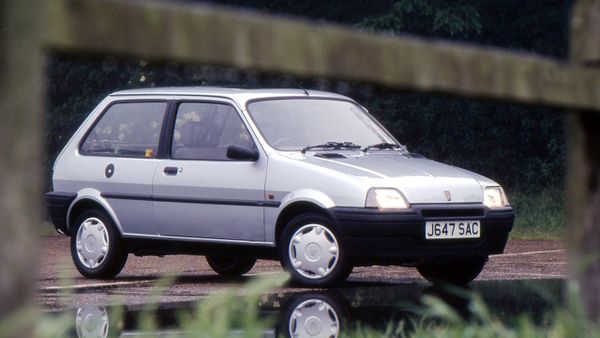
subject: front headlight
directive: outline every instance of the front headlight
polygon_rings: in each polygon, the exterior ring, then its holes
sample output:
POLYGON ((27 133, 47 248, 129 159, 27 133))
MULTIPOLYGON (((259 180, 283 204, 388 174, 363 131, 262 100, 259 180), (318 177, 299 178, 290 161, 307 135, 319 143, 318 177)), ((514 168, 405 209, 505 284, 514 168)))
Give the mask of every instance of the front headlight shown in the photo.
POLYGON ((378 208, 381 210, 408 209, 410 206, 404 197, 401 192, 396 189, 392 188, 373 188, 368 191, 365 204, 365 207, 370 208, 378 208))
POLYGON ((508 199, 502 188, 498 186, 494 187, 488 187, 484 189, 484 205, 490 208, 497 208, 508 207, 509 205, 508 199))

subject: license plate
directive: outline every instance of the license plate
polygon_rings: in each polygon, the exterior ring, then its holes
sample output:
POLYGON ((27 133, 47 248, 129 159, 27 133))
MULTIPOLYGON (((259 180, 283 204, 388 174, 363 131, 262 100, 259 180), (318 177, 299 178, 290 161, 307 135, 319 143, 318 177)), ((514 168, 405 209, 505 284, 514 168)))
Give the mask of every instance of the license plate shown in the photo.
POLYGON ((450 239, 473 238, 480 238, 481 228, 479 220, 470 220, 468 221, 430 221, 425 223, 425 239, 450 239))

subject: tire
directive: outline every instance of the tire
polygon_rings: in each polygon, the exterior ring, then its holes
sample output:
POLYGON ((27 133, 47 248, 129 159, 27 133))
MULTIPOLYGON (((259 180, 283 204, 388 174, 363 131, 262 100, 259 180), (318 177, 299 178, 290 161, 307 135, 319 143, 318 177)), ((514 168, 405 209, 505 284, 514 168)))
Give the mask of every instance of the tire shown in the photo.
POLYGON ((111 218, 106 215, 106 213, 95 209, 90 209, 83 212, 77 219, 71 237, 71 253, 73 261, 78 271, 87 278, 108 279, 115 277, 123 268, 127 259, 127 253, 120 235, 111 218))
POLYGON ((283 268, 291 274, 292 282, 301 286, 310 287, 328 287, 344 281, 350 274, 352 267, 349 263, 343 244, 331 225, 331 220, 316 213, 308 213, 297 216, 288 223, 284 229, 280 239, 278 248, 283 268))
POLYGON ((240 257, 222 256, 206 256, 206 259, 211 269, 220 275, 226 277, 238 277, 248 272, 252 269, 256 262, 255 258, 240 257))
POLYGON ((479 275, 488 259, 486 255, 485 257, 468 257, 452 258, 443 262, 430 262, 419 264, 417 265, 417 269, 422 276, 429 281, 435 284, 442 283, 446 283, 458 285, 465 285, 472 281, 479 275))

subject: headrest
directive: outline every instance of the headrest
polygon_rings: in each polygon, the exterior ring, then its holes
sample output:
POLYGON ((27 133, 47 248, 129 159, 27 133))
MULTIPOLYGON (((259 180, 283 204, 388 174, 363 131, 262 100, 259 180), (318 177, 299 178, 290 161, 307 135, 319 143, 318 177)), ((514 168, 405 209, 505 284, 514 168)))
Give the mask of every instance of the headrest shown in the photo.
POLYGON ((217 146, 219 142, 218 127, 212 120, 205 120, 207 121, 195 122, 188 122, 181 128, 181 141, 185 147, 213 147, 217 146))

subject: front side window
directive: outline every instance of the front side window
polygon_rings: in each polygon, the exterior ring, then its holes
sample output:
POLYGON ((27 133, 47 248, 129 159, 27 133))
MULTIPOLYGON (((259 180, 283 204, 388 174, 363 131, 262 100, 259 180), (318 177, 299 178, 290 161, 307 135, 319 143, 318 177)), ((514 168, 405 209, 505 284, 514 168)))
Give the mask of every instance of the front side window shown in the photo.
POLYGON ((86 137, 80 148, 81 154, 94 155, 107 155, 133 157, 155 157, 157 153, 161 129, 167 106, 167 102, 128 102, 124 103, 116 103, 110 106, 86 137))
POLYGON ((277 99, 256 101, 248 104, 248 110, 266 141, 273 147, 280 150, 299 150, 307 146, 323 144, 329 142, 348 142, 365 147, 365 146, 385 142, 396 143, 362 108, 353 103, 345 101, 321 99, 277 99))
POLYGON ((171 156, 176 159, 219 160, 229 160, 227 156, 227 148, 232 145, 237 145, 252 150, 257 149, 246 127, 235 109, 231 105, 212 103, 181 103, 178 108, 171 149, 171 156))

